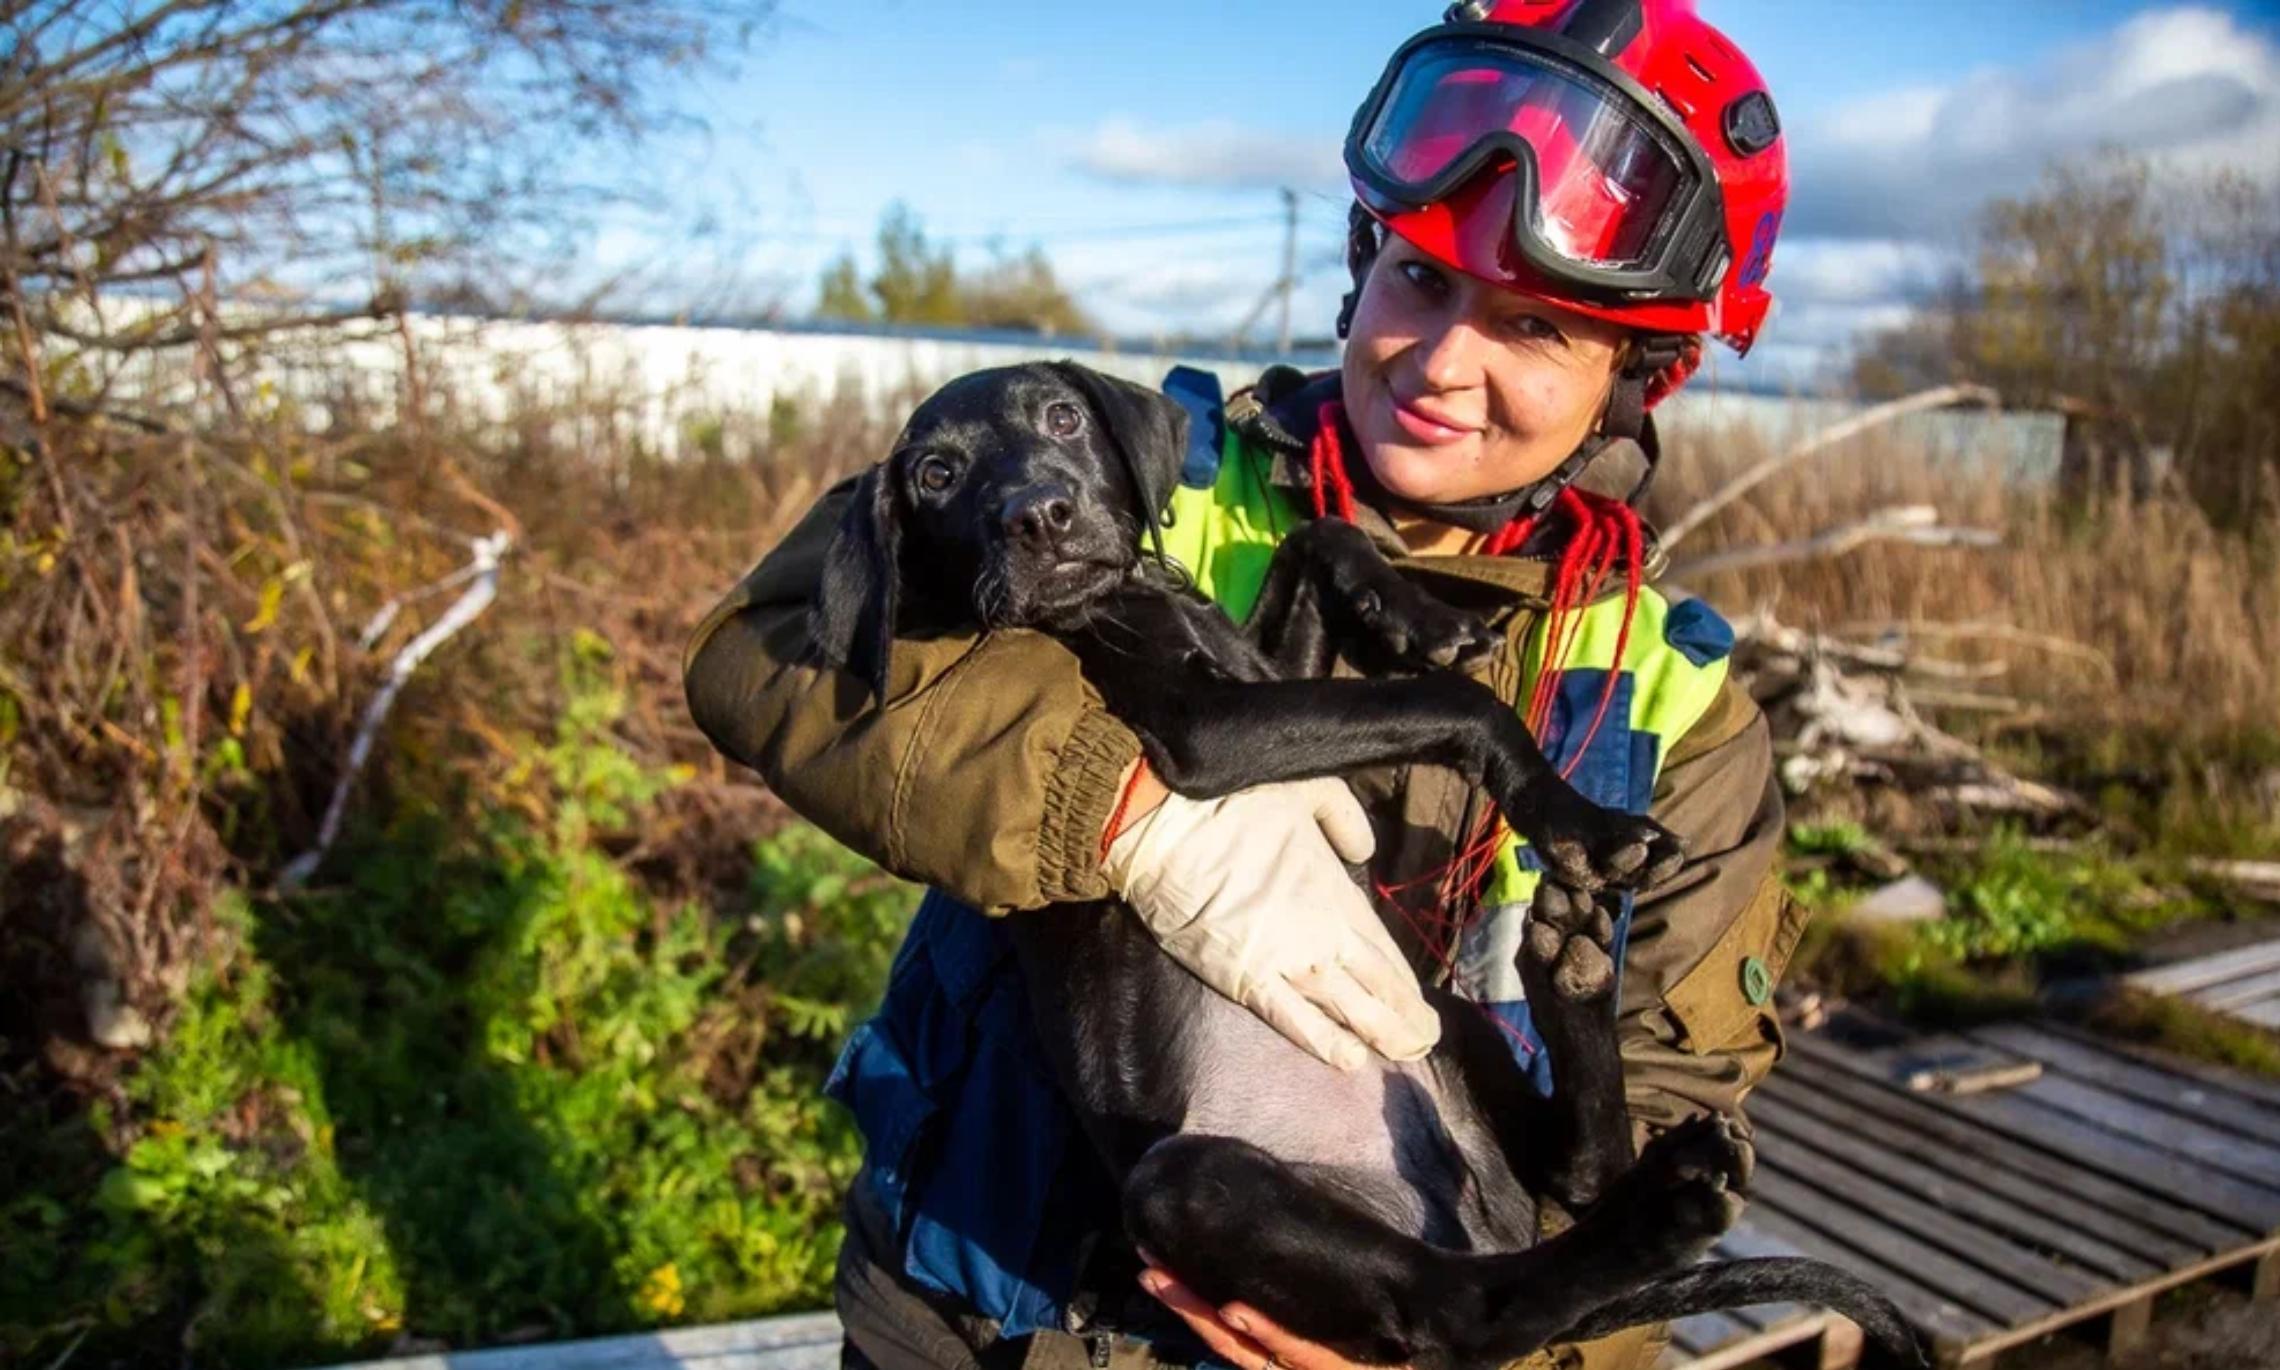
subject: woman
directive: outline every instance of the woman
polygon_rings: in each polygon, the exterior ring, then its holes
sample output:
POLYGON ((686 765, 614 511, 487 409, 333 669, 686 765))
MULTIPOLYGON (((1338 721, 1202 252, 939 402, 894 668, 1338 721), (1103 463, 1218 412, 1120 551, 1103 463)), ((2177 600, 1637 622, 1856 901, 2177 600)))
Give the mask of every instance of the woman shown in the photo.
MULTIPOLYGON (((1724 675, 1731 633, 1699 603, 1673 604, 1646 585, 1652 541, 1624 502, 1580 492, 1573 482, 1606 449, 1655 450, 1645 411, 1692 373, 1705 332, 1746 350, 1771 304, 1764 283, 1787 180, 1778 127, 1757 72, 1683 0, 1501 0, 1462 6, 1399 50, 1356 119, 1346 153, 1356 190, 1341 370, 1310 379, 1280 368, 1222 406, 1208 400, 1163 539, 1201 587, 1240 616, 1275 540, 1304 517, 1347 517, 1447 598, 1484 615, 1506 644, 1484 678, 1528 718, 1571 782, 1602 803, 1650 813, 1687 843, 1688 865, 1630 911, 1619 1015, 1631 1108, 1643 1134, 1705 1109, 1732 1113, 1779 1053, 1769 989, 1799 930, 1771 872, 1782 826, 1765 721, 1724 675)), ((1119 894, 1186 966, 1325 1060, 1421 1054, 1434 1039, 1415 976, 1447 981, 1509 1027, 1518 1059, 1548 1088, 1511 963, 1534 876, 1528 854, 1466 785, 1434 768, 1261 789, 1207 803, 1167 794, 1059 644, 1030 633, 898 643, 885 700, 813 663, 806 610, 846 499, 845 486, 828 496, 699 628, 686 668, 692 712, 724 752, 757 768, 789 805, 892 870, 935 886, 906 940, 882 1012, 852 1039, 831 1084, 867 1138, 837 1281, 849 1362, 888 1370, 1194 1358, 1166 1306, 1223 1362, 1317 1368, 1338 1363, 1247 1310, 1204 1307, 1168 1271, 1144 1270, 1117 1233, 1113 1197, 1040 1060, 993 915, 1051 917, 1040 906, 1119 894), (1375 901, 1353 887, 1340 858, 1370 859, 1375 901)), ((1648 1328, 1558 1355, 1594 1369, 1649 1365, 1660 1339, 1648 1328)))

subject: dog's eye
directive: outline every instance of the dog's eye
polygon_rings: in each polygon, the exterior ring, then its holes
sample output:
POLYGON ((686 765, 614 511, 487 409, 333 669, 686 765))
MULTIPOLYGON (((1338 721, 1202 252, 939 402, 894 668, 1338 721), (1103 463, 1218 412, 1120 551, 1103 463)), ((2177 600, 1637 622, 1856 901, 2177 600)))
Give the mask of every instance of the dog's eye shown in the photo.
POLYGON ((1048 432, 1055 437, 1067 437, 1075 435, 1082 428, 1082 413, 1076 405, 1064 401, 1049 404, 1045 411, 1045 421, 1048 432))
POLYGON ((922 459, 916 467, 915 478, 920 487, 928 493, 940 493, 946 490, 954 483, 956 471, 948 461, 938 456, 929 456, 922 459))

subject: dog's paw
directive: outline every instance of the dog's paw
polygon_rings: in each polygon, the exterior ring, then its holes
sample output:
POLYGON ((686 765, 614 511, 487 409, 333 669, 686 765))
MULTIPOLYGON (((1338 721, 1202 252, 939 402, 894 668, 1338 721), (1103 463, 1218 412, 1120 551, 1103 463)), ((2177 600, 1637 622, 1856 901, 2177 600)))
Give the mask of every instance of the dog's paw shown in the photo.
POLYGON ((1348 600, 1358 620, 1396 664, 1418 670, 1443 669, 1471 670, 1485 663, 1497 650, 1502 640, 1477 615, 1452 607, 1389 568, 1349 590, 1348 600))
POLYGON ((1755 1153, 1728 1118, 1714 1115, 1685 1121, 1651 1141, 1621 1185, 1634 1207, 1630 1216, 1643 1240, 1667 1242, 1673 1251, 1690 1257, 1730 1229, 1742 1213, 1755 1153))
POLYGON ((1524 937, 1519 970, 1530 1001, 1538 1001, 1550 993, 1568 1001, 1587 1002, 1607 996, 1615 986, 1614 923, 1610 910, 1590 894, 1568 888, 1547 878, 1537 888, 1524 937))
POLYGON ((1649 889, 1673 876, 1684 862, 1685 852, 1677 837, 1651 819, 1604 808, 1589 801, 1562 784, 1558 799, 1536 805, 1531 823, 1520 827, 1551 878, 1575 890, 1649 889))

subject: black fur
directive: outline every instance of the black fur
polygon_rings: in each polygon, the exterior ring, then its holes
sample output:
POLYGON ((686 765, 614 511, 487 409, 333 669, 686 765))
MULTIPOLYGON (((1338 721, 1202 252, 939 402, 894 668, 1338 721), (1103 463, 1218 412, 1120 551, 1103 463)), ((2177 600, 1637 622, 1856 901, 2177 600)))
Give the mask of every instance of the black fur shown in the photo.
POLYGON ((1316 1062, 1169 961, 1130 911, 1115 905, 1007 920, 1026 976, 1039 1037, 1095 1148, 1124 1186, 1126 1234, 1215 1304, 1239 1299, 1355 1359, 1437 1367, 1506 1364, 1547 1343, 1747 1302, 1804 1301, 1839 1307, 1896 1354, 1921 1361, 1921 1347, 1890 1302, 1846 1272, 1809 1260, 1694 1263, 1738 1213, 1751 1152, 1722 1119, 1699 1119, 1659 1137, 1634 1159, 1615 1035, 1611 892, 1664 879, 1683 859, 1675 839, 1649 820, 1596 807, 1558 779, 1511 708, 1449 667, 1495 645, 1487 630, 1399 575, 1351 525, 1317 520, 1279 546, 1250 625, 1242 630, 1140 547, 1178 479, 1186 418, 1174 402, 1066 362, 981 372, 955 380, 917 409, 887 462, 864 477, 831 552, 813 616, 822 656, 887 694, 892 636, 939 629, 1040 629, 1065 641, 1171 789, 1195 796, 1391 763, 1439 762, 1478 782, 1548 864, 1518 965, 1559 1086, 1549 1101, 1531 1091, 1495 1027, 1476 1007, 1431 989, 1444 1034, 1426 1060, 1341 1072, 1316 1062), (1561 1235, 1537 1242, 1537 1196, 1554 1197, 1578 1219, 1561 1235), (1337 656, 1377 673, 1368 678, 1321 679, 1337 656))

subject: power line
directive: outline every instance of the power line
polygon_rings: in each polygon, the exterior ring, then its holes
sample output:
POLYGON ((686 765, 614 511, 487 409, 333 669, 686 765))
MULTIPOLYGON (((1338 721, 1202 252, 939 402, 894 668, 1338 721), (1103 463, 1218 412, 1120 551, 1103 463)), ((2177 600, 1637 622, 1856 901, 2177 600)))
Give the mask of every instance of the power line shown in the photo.
MULTIPOLYGON (((1097 225, 1059 229, 1030 230, 1012 228, 989 231, 939 232, 918 224, 928 243, 978 246, 1007 243, 1092 241, 1187 236, 1246 228, 1260 228, 1284 222, 1284 215, 1255 215, 1154 223, 1097 225)), ((872 229, 837 231, 815 229, 755 230, 754 236, 760 240, 835 243, 846 242, 876 230, 872 229)))

